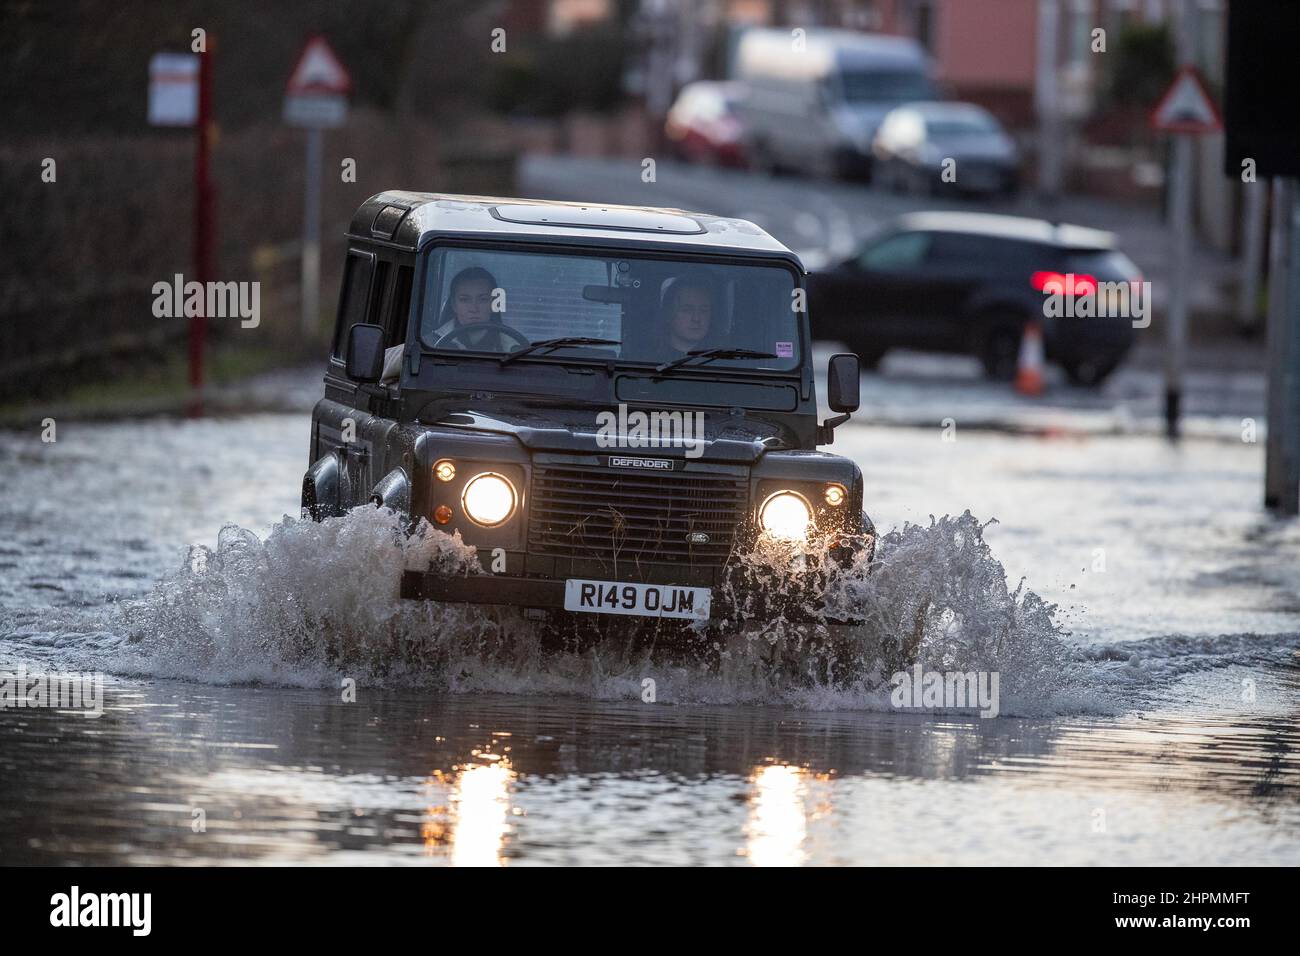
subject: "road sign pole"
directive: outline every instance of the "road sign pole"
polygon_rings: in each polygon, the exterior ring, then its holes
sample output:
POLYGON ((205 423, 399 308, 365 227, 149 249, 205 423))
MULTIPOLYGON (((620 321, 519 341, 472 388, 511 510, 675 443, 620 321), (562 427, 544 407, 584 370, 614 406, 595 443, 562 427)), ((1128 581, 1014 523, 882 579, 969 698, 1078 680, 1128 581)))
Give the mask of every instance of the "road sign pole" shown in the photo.
POLYGON ((1300 509, 1300 366, 1300 245, 1295 242, 1295 234, 1300 225, 1300 196, 1293 181, 1282 176, 1273 179, 1268 289, 1269 302, 1267 340, 1269 364, 1265 477, 1265 506, 1284 515, 1296 515, 1300 509))
POLYGON ((1191 175, 1192 141, 1188 134, 1176 134, 1172 143, 1173 155, 1170 188, 1169 242, 1172 253, 1171 283, 1169 301, 1165 363, 1165 415, 1167 436, 1172 439, 1179 438, 1183 380, 1186 356, 1192 221, 1192 179, 1191 175))
POLYGON ((1268 372, 1266 457, 1265 462, 1265 507, 1277 510, 1283 497, 1284 482, 1281 451, 1284 413, 1282 381, 1285 375, 1286 266, 1289 258, 1289 219, 1287 215, 1289 184, 1283 176, 1272 179, 1272 191, 1267 282, 1268 303, 1266 337, 1268 372))
POLYGON ((320 210, 321 170, 323 147, 323 134, 320 128, 307 129, 306 143, 304 213, 304 242, 302 254, 301 324, 303 335, 309 339, 314 338, 319 329, 320 319, 319 295, 320 291, 320 210))
POLYGON ((1292 179, 1288 184, 1290 221, 1287 241, 1289 265, 1285 289, 1284 326, 1286 333, 1286 369, 1282 384, 1284 416, 1281 423, 1282 445, 1283 496, 1279 505, 1280 512, 1289 516, 1300 514, 1300 244, 1295 240, 1300 233, 1300 190, 1292 179))
POLYGON ((304 231, 301 265, 301 331, 306 340, 316 339, 320 328, 320 255, 323 128, 341 126, 347 114, 347 95, 351 89, 350 75, 322 36, 309 37, 298 58, 286 87, 284 116, 287 123, 306 128, 306 146, 304 184, 304 231))
MULTIPOLYGON (((194 237, 193 250, 195 279, 205 287, 213 278, 214 226, 214 191, 210 177, 210 129, 212 121, 212 53, 214 38, 208 35, 205 50, 199 54, 198 101, 196 128, 194 237)), ((188 410, 189 417, 197 417, 203 414, 204 362, 203 356, 206 334, 206 317, 200 309, 200 314, 191 317, 189 327, 189 375, 190 395, 188 410)))
POLYGON ((1242 251, 1239 295, 1237 308, 1239 327, 1245 332, 1256 332, 1260 324, 1258 303, 1265 249, 1266 217, 1268 198, 1267 180, 1245 184, 1243 191, 1242 251))
POLYGON ((1035 106, 1038 120, 1037 141, 1038 190, 1041 198, 1054 201, 1058 198, 1061 182, 1061 147, 1062 129, 1058 79, 1059 61, 1058 53, 1060 13, 1059 0, 1039 0, 1036 46, 1035 106))
MULTIPOLYGON (((1172 155, 1169 208, 1170 247, 1172 262, 1165 364, 1165 408, 1166 434, 1171 439, 1178 439, 1180 432, 1180 421, 1186 353, 1191 246, 1193 186, 1192 179, 1192 143, 1190 134, 1175 132, 1171 143, 1172 155)), ((1176 38, 1178 59, 1183 68, 1192 67, 1195 61, 1196 11, 1192 0, 1182 0, 1176 11, 1176 38)), ((1177 83, 1169 91, 1174 94, 1177 83)))
POLYGON ((1293 84, 1295 39, 1300 33, 1300 5, 1291 0, 1241 0, 1227 5, 1225 86, 1227 114, 1224 171, 1234 181, 1249 167, 1261 180, 1247 190, 1260 189, 1265 177, 1271 177, 1272 191, 1267 287, 1268 291, 1267 334, 1268 388, 1264 502, 1267 507, 1289 517, 1300 513, 1300 241, 1300 115, 1294 108, 1293 84))

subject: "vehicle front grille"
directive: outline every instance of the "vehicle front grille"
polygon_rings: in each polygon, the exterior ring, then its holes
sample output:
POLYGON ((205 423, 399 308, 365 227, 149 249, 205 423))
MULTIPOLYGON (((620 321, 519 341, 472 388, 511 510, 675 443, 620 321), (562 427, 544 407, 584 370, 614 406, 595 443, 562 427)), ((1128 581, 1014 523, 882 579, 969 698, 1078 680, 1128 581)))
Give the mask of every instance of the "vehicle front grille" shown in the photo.
POLYGON ((704 472, 632 473, 592 466, 544 464, 534 468, 529 523, 529 548, 532 553, 613 561, 658 561, 713 565, 725 564, 739 526, 746 520, 747 484, 745 477, 704 472), (707 535, 707 542, 689 541, 688 535, 707 535))

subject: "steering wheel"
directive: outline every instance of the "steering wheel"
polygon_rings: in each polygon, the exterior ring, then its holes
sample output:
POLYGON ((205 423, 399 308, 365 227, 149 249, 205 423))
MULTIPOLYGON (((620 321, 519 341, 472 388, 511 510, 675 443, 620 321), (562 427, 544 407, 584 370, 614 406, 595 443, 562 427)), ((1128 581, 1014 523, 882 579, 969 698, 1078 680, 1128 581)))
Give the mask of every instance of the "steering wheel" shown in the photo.
MULTIPOLYGON (((448 347, 449 343, 458 342, 469 333, 481 330, 493 330, 498 333, 502 333, 518 342, 522 348, 532 344, 530 339, 516 329, 503 324, 476 324, 462 326, 451 331, 438 340, 434 345, 435 349, 448 347)), ((462 348, 473 348, 473 345, 462 345, 462 348)))

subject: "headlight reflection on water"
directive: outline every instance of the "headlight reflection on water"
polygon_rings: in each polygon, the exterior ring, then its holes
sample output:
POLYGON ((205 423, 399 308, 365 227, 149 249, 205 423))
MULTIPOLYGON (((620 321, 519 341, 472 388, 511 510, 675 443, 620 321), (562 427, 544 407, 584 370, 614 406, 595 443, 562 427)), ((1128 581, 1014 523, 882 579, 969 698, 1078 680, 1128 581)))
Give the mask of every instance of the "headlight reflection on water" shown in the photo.
POLYGON ((505 758, 491 763, 459 768, 454 777, 448 806, 432 806, 427 810, 422 832, 426 855, 435 855, 442 846, 449 846, 451 864, 455 866, 502 866, 505 842, 509 831, 510 807, 510 785, 516 775, 505 758))
POLYGON ((807 823, 805 805, 805 772, 802 768, 786 765, 768 765, 758 769, 754 777, 750 817, 746 827, 746 854, 754 866, 786 866, 803 864, 806 854, 807 823))

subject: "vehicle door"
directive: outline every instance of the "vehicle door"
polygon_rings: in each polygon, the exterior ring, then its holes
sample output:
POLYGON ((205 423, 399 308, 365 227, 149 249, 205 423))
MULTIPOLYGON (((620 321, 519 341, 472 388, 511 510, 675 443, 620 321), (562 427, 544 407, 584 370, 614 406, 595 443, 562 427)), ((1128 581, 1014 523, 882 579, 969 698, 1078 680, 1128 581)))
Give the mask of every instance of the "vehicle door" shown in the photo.
POLYGON ((925 327, 929 317, 921 310, 926 300, 924 265, 934 235, 927 231, 909 230, 888 235, 865 245, 855 258, 841 266, 837 310, 846 322, 846 339, 881 348, 914 346, 928 337, 925 327))
POLYGON ((989 250, 999 245, 999 240, 991 237, 953 232, 938 231, 933 234, 917 276, 915 309, 919 318, 914 331, 917 348, 962 351, 967 347, 968 334, 966 305, 980 285, 999 279, 998 273, 989 250))

